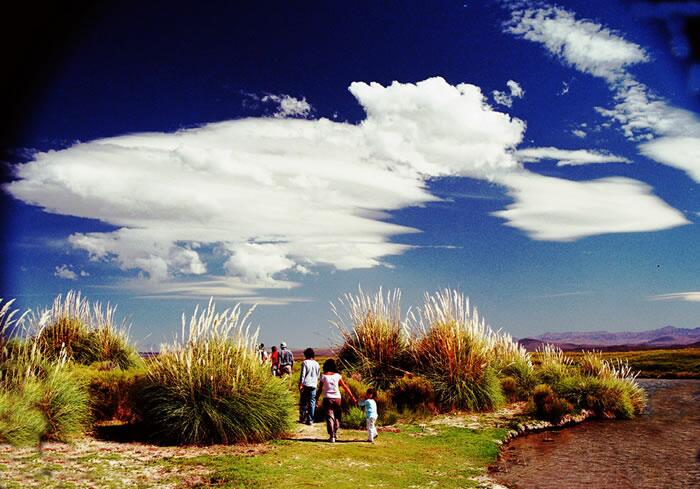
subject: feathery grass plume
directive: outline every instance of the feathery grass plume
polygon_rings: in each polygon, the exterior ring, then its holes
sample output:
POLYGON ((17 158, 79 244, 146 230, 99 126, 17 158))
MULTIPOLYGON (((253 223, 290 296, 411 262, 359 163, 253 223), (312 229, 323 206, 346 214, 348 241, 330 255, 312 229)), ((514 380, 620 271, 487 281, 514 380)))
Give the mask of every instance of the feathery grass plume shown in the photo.
POLYGON ((538 367, 537 372, 541 383, 549 385, 556 389, 557 384, 565 378, 571 375, 575 370, 572 366, 572 362, 558 346, 550 344, 546 344, 536 350, 536 359, 538 363, 538 367))
POLYGON ((43 325, 35 328, 34 339, 45 356, 56 359, 64 348, 69 359, 80 364, 89 365, 95 362, 109 361, 116 367, 123 369, 140 366, 143 362, 129 341, 128 326, 125 320, 118 324, 115 319, 116 308, 108 304, 104 306, 98 302, 92 304, 78 292, 69 291, 65 297, 58 295, 50 308, 44 310, 40 316, 43 325))
POLYGON ((65 297, 59 294, 55 299, 51 307, 45 310, 39 315, 41 323, 35 335, 35 340, 43 355, 52 359, 57 359, 64 348, 68 358, 82 364, 89 364, 97 360, 96 346, 90 330, 92 319, 91 309, 88 300, 81 296, 80 292, 69 291, 65 297))
POLYGON ((515 389, 510 391, 519 399, 527 399, 533 391, 538 382, 531 356, 531 354, 508 334, 504 332, 499 331, 494 334, 494 368, 500 377, 509 377, 515 380, 515 389))
POLYGON ((433 386, 438 402, 442 408, 463 408, 473 410, 493 409, 504 401, 499 381, 493 368, 496 342, 494 333, 479 316, 477 310, 470 307, 468 298, 454 290, 446 289, 433 295, 426 294, 425 303, 418 312, 418 317, 411 313, 410 319, 419 336, 412 351, 415 363, 416 371, 428 379, 433 386))
MULTIPOLYGON (((4 306, 0 311, 0 321, 6 341, 0 361, 0 439, 12 444, 21 445, 37 444, 40 439, 52 439, 64 441, 83 433, 88 423, 89 401, 87 391, 84 385, 74 374, 66 368, 67 356, 65 350, 60 350, 55 359, 46 358, 36 343, 27 337, 27 331, 23 323, 26 313, 15 320, 15 316, 8 314, 8 309, 4 306), (12 334, 7 335, 10 326, 14 328, 12 334)), ((45 315, 36 321, 41 332, 45 324, 45 315)))
POLYGON ((351 372, 360 374, 364 382, 380 389, 387 389, 395 379, 403 375, 407 367, 409 343, 410 339, 402 319, 400 303, 401 292, 398 288, 384 293, 380 287, 374 294, 366 293, 360 287, 357 294, 346 294, 338 300, 338 305, 330 303, 336 319, 330 322, 339 330, 344 342, 338 356, 343 367, 351 372))
POLYGON ((147 363, 145 386, 142 393, 144 419, 150 423, 162 441, 189 444, 202 444, 263 441, 275 437, 289 429, 293 400, 286 381, 270 376, 268 367, 260 363, 256 351, 258 332, 251 332, 248 320, 255 306, 243 314, 239 304, 218 314, 211 299, 206 309, 197 307, 189 322, 182 316, 182 336, 170 344, 162 345, 160 354, 147 363))
POLYGON ((119 323, 115 318, 117 307, 107 303, 104 307, 100 302, 93 303, 92 343, 98 362, 109 362, 113 365, 123 370, 142 367, 144 362, 130 341, 129 335, 130 327, 125 318, 119 323))
POLYGON ((579 368, 582 375, 593 376, 606 376, 609 374, 608 364, 602 357, 601 351, 592 350, 590 351, 583 351, 578 361, 579 368))

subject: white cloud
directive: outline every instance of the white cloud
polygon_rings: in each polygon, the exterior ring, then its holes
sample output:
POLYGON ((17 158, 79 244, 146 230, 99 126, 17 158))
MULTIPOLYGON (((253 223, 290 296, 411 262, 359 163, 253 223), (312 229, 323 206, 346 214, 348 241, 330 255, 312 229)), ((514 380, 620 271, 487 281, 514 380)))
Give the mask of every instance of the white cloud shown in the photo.
POLYGON ((558 160, 557 166, 571 166, 600 163, 632 163, 629 159, 607 153, 590 150, 566 150, 553 147, 535 147, 531 148, 520 149, 515 152, 515 156, 521 161, 526 163, 537 162, 543 160, 558 160))
POLYGON ((507 87, 509 88, 511 96, 515 98, 521 98, 524 96, 525 92, 522 88, 519 83, 513 80, 509 80, 507 83, 507 87))
POLYGON ((278 95, 271 94, 261 98, 262 102, 273 102, 279 105, 279 110, 273 115, 278 118, 295 117, 300 117, 304 118, 310 115, 312 108, 305 98, 299 99, 286 94, 278 95))
POLYGON ((700 291, 691 291, 687 292, 682 292, 665 294, 655 295, 650 297, 649 300, 660 301, 679 301, 700 302, 700 291))
POLYGON ((652 94, 647 86, 628 77, 611 87, 616 93, 615 97, 617 104, 611 109, 597 107, 596 109, 600 114, 611 118, 620 124, 626 137, 633 140, 644 139, 649 139, 656 135, 680 135, 692 133, 700 133, 700 124, 692 112, 669 105, 666 101, 652 94))
POLYGON ((607 178, 589 181, 572 181, 524 172, 504 176, 499 182, 509 187, 509 193, 516 201, 505 209, 492 214, 506 220, 508 225, 523 230, 531 238, 537 240, 570 241, 589 236, 607 233, 638 232, 670 228, 689 223, 683 214, 667 205, 651 193, 651 188, 641 182, 621 177, 607 178))
POLYGON ((466 84, 452 86, 439 77, 414 84, 394 83, 387 87, 374 83, 352 83, 350 90, 368 114, 360 125, 320 120, 254 118, 211 124, 170 134, 146 133, 110 138, 77 145, 64 150, 35 154, 34 160, 17 168, 18 179, 7 187, 15 197, 53 213, 98 219, 119 228, 111 232, 75 233, 68 239, 75 248, 86 250, 93 260, 114 260, 122 270, 141 270, 153 281, 164 284, 193 275, 204 276, 197 286, 208 290, 211 277, 220 276, 202 256, 200 244, 217 247, 225 253, 224 271, 232 280, 218 285, 243 295, 258 287, 293 286, 286 276, 306 272, 315 266, 327 266, 343 270, 383 265, 385 257, 403 253, 409 246, 390 242, 393 236, 417 230, 387 222, 385 212, 438 200, 425 189, 427 178, 454 174, 484 178, 519 167, 511 152, 521 140, 525 123, 490 109, 478 87, 466 84))
POLYGON ((587 133, 584 130, 580 129, 573 129, 571 132, 573 135, 581 139, 583 139, 587 137, 587 133))
POLYGON ((700 182, 700 134, 699 137, 662 137, 643 144, 639 145, 639 149, 642 154, 661 163, 678 168, 684 171, 693 179, 697 182, 700 182))
MULTIPOLYGON (((53 213, 101 220, 117 228, 110 232, 75 233, 68 238, 73 247, 87 251, 91 259, 112 261, 123 270, 138 270, 150 279, 123 282, 143 296, 174 297, 210 296, 260 298, 259 289, 284 290, 297 287, 300 276, 321 267, 346 270, 386 265, 385 258, 403 253, 412 246, 391 242, 395 236, 419 230, 388 222, 388 212, 440 200, 427 190, 427 180, 446 176, 471 177, 506 185, 516 202, 498 215, 537 239, 568 240, 599 233, 663 229, 684 223, 685 219, 652 194, 645 185, 630 180, 579 182, 544 177, 525 171, 514 154, 523 137, 526 123, 490 108, 479 88, 468 84, 449 85, 443 78, 433 78, 416 83, 352 83, 349 88, 367 114, 358 126, 322 119, 252 118, 216 123, 173 133, 143 133, 103 139, 34 155, 32 161, 17 167, 17 179, 6 187, 14 197, 53 213)), ((574 160, 571 152, 564 152, 570 162, 574 160)))
POLYGON ((525 92, 519 84, 516 81, 510 80, 507 83, 507 85, 509 92, 495 90, 491 92, 495 103, 511 108, 513 103, 513 98, 522 98, 525 92))
POLYGON ((575 67, 577 70, 612 81, 624 76, 625 67, 649 60, 644 50, 639 46, 626 40, 616 33, 592 21, 576 19, 573 13, 557 6, 539 9, 514 10, 507 31, 527 40, 543 44, 549 52, 561 59, 565 64, 575 67))
POLYGON ((637 81, 627 70, 628 66, 649 61, 649 57, 641 47, 626 40, 620 35, 592 21, 576 19, 572 12, 556 7, 538 9, 515 10, 506 31, 531 41, 538 42, 563 62, 582 72, 606 79, 615 96, 616 104, 613 108, 596 107, 597 112, 619 123, 626 137, 634 141, 654 141, 639 145, 640 152, 660 163, 684 170, 690 177, 700 183, 700 168, 697 156, 700 152, 700 122, 692 112, 672 106, 665 100, 653 94, 646 85, 637 81))
POLYGON ((69 280, 77 280, 78 276, 69 266, 64 264, 65 265, 56 266, 55 269, 54 276, 64 279, 69 280))

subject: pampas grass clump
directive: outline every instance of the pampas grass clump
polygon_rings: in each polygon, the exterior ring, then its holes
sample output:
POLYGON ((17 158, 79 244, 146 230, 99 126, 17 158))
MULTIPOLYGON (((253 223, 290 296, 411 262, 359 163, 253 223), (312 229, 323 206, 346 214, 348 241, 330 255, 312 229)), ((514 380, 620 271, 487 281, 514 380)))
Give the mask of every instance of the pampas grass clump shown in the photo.
POLYGON ((36 445, 41 440, 55 440, 66 441, 82 434, 89 423, 89 400, 85 384, 66 367, 67 357, 65 350, 60 350, 56 358, 52 360, 44 356, 37 343, 23 336, 25 314, 16 319, 16 311, 8 310, 13 301, 8 301, 0 310, 0 336, 3 342, 0 357, 0 440, 15 445, 36 445))
POLYGON ((57 359, 63 349, 70 360, 87 366, 95 362, 111 362, 115 367, 123 369, 139 366, 142 362, 138 354, 129 341, 128 327, 125 322, 118 323, 115 318, 116 308, 108 304, 104 306, 98 302, 92 304, 78 292, 70 291, 64 297, 58 294, 51 307, 34 316, 33 322, 35 331, 34 340, 41 350, 43 355, 50 359, 57 359))
POLYGON ((260 363, 256 353, 257 333, 251 333, 247 321, 254 308, 243 314, 239 306, 216 313, 214 304, 210 301, 207 309, 196 309, 189 322, 182 318, 182 336, 170 344, 162 345, 160 354, 148 362, 145 378, 145 387, 142 393, 144 420, 152 426, 161 441, 188 444, 203 444, 262 441, 276 437, 288 430, 293 402, 287 383, 270 375, 268 367, 260 363))
POLYGON ((468 299, 458 292, 446 289, 434 295, 426 295, 426 302, 416 315, 411 316, 414 329, 418 335, 412 353, 416 371, 429 380, 433 387, 439 405, 444 409, 488 410, 499 406, 504 400, 499 381, 494 368, 496 339, 494 333, 479 316, 477 310, 470 307, 468 299))
POLYGON ((348 372, 360 374, 363 382, 380 389, 387 389, 395 380, 403 375, 407 366, 409 344, 410 338, 402 322, 400 303, 401 293, 397 288, 384 294, 381 288, 372 295, 359 290, 358 295, 347 294, 338 301, 338 305, 332 303, 332 309, 336 319, 332 321, 340 333, 344 342, 338 355, 341 364, 348 372))

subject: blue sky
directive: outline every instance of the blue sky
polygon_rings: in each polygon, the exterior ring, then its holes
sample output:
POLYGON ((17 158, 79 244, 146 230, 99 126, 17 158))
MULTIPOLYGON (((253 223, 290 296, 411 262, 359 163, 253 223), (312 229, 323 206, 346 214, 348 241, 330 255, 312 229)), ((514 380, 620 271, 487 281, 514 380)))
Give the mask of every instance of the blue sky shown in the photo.
POLYGON ((673 6, 607 2, 414 2, 368 2, 351 6, 328 2, 305 5, 160 4, 133 2, 105 9, 62 58, 54 76, 46 80, 14 149, 14 181, 4 188, 9 214, 3 297, 15 297, 22 308, 48 304, 55 294, 78 288, 91 299, 114 302, 133 323, 132 336, 144 345, 159 343, 179 331, 179 317, 213 296, 222 307, 239 301, 260 304, 254 316, 267 344, 285 340, 294 346, 327 344, 333 336, 329 301, 358 288, 402 288, 404 308, 419 303, 424 292, 452 286, 469 295, 492 326, 521 337, 560 330, 641 330, 667 325, 700 326, 699 259, 700 108, 683 36, 672 29, 673 6))

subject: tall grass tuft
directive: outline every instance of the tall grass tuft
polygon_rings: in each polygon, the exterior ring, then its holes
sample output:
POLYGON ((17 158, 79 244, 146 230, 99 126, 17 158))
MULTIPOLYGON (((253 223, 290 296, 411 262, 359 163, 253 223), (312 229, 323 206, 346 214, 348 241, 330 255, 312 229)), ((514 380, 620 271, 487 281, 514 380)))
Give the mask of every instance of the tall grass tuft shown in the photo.
POLYGON ((575 373, 575 369, 572 366, 572 362, 559 347, 549 344, 545 344, 535 352, 538 360, 538 376, 541 383, 550 385, 556 388, 557 384, 566 378, 575 373))
POLYGON ((631 418, 643 412, 647 402, 646 393, 636 381, 638 373, 632 371, 628 364, 619 361, 613 362, 604 359, 600 351, 588 351, 581 355, 578 368, 569 365, 568 376, 559 379, 557 383, 553 386, 558 393, 576 405, 594 411, 597 416, 609 418, 631 418))
POLYGON ((406 371, 410 338, 403 323, 400 303, 401 293, 399 288, 384 294, 381 288, 373 294, 363 292, 361 287, 356 295, 348 294, 338 300, 338 305, 331 303, 332 309, 336 319, 332 322, 338 329, 344 342, 338 356, 343 367, 350 372, 358 373, 364 382, 380 389, 386 389, 406 371))
POLYGON ((115 319, 116 308, 108 304, 104 307, 98 302, 92 304, 78 292, 69 291, 64 298, 61 294, 56 297, 51 307, 43 311, 35 317, 41 318, 41 326, 35 328, 34 340, 45 356, 51 359, 56 359, 64 349, 69 359, 80 364, 89 365, 95 362, 111 362, 116 368, 127 369, 141 364, 141 360, 136 351, 129 341, 128 326, 124 321, 117 323, 115 319))
MULTIPOLYGON (((15 316, 10 314, 6 306, 0 309, 0 319, 1 331, 4 343, 0 360, 0 440, 17 445, 30 445, 38 443, 40 439, 68 440, 83 433, 89 421, 89 400, 85 386, 73 373, 66 368, 67 356, 65 350, 61 350, 54 361, 45 357, 36 342, 26 338, 23 321, 26 314, 15 320, 15 316)), ((39 324, 43 326, 43 320, 39 320, 39 324)))
POLYGON ((182 318, 182 336, 170 344, 162 345, 160 354, 148 362, 143 393, 143 412, 145 420, 150 423, 163 441, 188 444, 201 444, 261 441, 272 438, 288 430, 293 402, 287 383, 271 376, 268 367, 260 364, 256 354, 257 333, 250 332, 248 319, 254 308, 243 314, 239 305, 220 313, 216 313, 214 303, 210 301, 208 307, 202 310, 196 309, 189 322, 182 318))
POLYGON ((475 410, 491 409, 501 404, 504 400, 499 380, 494 369, 496 338, 493 332, 479 316, 477 310, 470 307, 469 300, 459 292, 446 289, 433 295, 426 294, 425 304, 418 312, 418 316, 411 315, 413 329, 418 331, 418 337, 412 350, 416 370, 430 381, 433 386, 439 405, 444 408, 453 408, 475 410))

